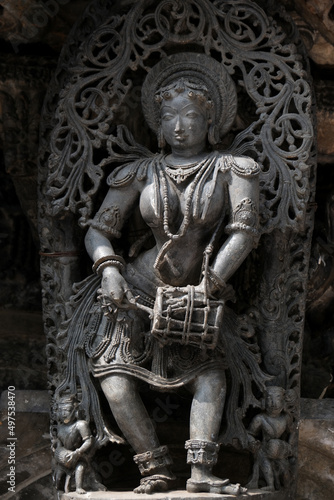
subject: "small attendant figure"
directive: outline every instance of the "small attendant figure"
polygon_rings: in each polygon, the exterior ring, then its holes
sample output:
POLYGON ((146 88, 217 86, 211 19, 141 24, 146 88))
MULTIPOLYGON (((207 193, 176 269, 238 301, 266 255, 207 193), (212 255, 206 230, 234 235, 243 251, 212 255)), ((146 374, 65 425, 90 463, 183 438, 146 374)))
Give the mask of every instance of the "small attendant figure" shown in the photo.
POLYGON ((74 472, 75 478, 76 492, 80 494, 87 493, 83 488, 83 478, 85 470, 89 467, 86 454, 93 444, 93 437, 90 429, 88 423, 84 420, 77 419, 77 405, 73 396, 63 396, 58 403, 58 421, 57 438, 55 450, 55 459, 57 463, 55 478, 57 489, 59 488, 62 477, 66 474, 64 493, 70 492, 70 479, 74 472))
POLYGON ((285 410, 285 398, 286 392, 282 387, 272 386, 267 388, 265 400, 265 411, 255 416, 251 422, 248 432, 250 449, 254 455, 254 464, 252 477, 247 486, 249 488, 257 488, 261 471, 266 484, 262 489, 266 491, 274 491, 280 486, 280 477, 283 481, 283 485, 288 483, 289 476, 288 469, 288 457, 292 456, 291 446, 283 437, 289 430, 291 423, 291 416, 285 410), (261 441, 257 438, 261 436, 261 441))

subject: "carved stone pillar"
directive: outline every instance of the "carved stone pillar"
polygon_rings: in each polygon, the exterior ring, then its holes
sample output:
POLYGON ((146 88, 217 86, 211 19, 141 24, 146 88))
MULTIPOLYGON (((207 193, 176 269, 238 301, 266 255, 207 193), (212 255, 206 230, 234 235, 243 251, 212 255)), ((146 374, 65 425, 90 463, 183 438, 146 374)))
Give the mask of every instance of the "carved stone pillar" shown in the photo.
POLYGON ((19 199, 24 212, 29 222, 36 243, 38 242, 37 219, 37 163, 39 143, 39 130, 41 111, 46 91, 48 87, 54 65, 52 61, 44 59, 34 59, 26 57, 19 57, 10 56, 1 58, 0 63, 1 74, 0 81, 0 103, 1 125, 0 135, 4 157, 6 171, 12 178, 19 199))

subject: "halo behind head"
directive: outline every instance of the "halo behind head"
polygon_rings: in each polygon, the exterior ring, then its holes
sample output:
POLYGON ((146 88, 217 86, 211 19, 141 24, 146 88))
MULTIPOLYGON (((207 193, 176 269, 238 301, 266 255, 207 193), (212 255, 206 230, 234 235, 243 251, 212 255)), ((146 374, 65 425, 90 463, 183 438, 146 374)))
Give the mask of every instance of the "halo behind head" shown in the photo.
POLYGON ((147 122, 151 129, 157 132, 160 124, 160 104, 155 98, 158 91, 176 81, 180 79, 184 79, 200 86, 204 84, 213 103, 213 124, 217 131, 216 136, 217 142, 229 131, 235 119, 237 108, 237 99, 235 86, 233 81, 223 65, 219 63, 214 59, 203 54, 191 53, 180 53, 164 58, 150 70, 143 84, 142 91, 142 102, 144 114, 147 122))

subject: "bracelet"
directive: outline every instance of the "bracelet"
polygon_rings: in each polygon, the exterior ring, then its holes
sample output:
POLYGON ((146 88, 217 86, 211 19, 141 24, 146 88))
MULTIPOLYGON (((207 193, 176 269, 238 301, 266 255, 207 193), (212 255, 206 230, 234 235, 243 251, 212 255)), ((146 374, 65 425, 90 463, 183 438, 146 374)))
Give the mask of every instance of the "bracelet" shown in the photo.
POLYGON ((223 290, 226 286, 226 282, 220 277, 216 274, 210 266, 208 269, 208 274, 207 274, 209 279, 218 290, 223 290))
POLYGON ((228 224, 225 228, 225 232, 226 234, 230 234, 234 232, 235 231, 240 231, 253 236, 254 237, 259 237, 260 234, 258 230, 255 228, 246 224, 240 222, 236 222, 234 223, 228 224))
POLYGON ((126 264, 124 259, 120 256, 116 255, 109 255, 107 256, 101 257, 101 258, 94 262, 93 266, 92 267, 92 271, 97 274, 101 274, 103 270, 104 269, 109 266, 114 266, 120 268, 118 269, 122 269, 124 268, 126 264))
POLYGON ((112 259, 109 260, 104 262, 99 265, 96 270, 96 274, 101 275, 104 269, 105 269, 108 267, 115 267, 119 269, 121 272, 124 268, 124 267, 122 263, 116 260, 112 259))

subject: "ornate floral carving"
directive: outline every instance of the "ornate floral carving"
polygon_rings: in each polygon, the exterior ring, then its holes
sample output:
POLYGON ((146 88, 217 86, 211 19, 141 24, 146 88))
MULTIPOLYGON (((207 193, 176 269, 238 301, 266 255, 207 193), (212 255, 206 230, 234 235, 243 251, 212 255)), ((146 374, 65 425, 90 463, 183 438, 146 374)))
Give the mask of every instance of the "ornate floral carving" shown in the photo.
POLYGON ((277 227, 283 228, 287 225, 297 228, 301 226, 305 210, 308 188, 308 174, 312 160, 309 153, 312 142, 313 132, 310 117, 311 96, 299 55, 295 47, 285 41, 286 36, 277 23, 270 23, 264 12, 253 2, 190 1, 186 3, 166 0, 155 6, 149 2, 137 2, 135 6, 122 9, 120 15, 108 17, 83 45, 69 73, 69 83, 59 102, 49 162, 50 174, 47 183, 47 193, 52 198, 53 214, 67 211, 80 212, 84 220, 92 211, 92 199, 97 191, 105 168, 113 159, 112 152, 106 149, 112 125, 119 122, 120 110, 131 96, 139 75, 147 72, 155 62, 158 54, 162 56, 175 44, 189 45, 194 44, 223 63, 231 75, 238 79, 240 96, 246 91, 257 107, 257 116, 249 128, 237 135, 231 149, 256 157, 262 166, 263 231, 267 231, 277 227), (101 160, 94 161, 97 149, 106 151, 101 160), (276 192, 277 184, 281 188, 276 192))

